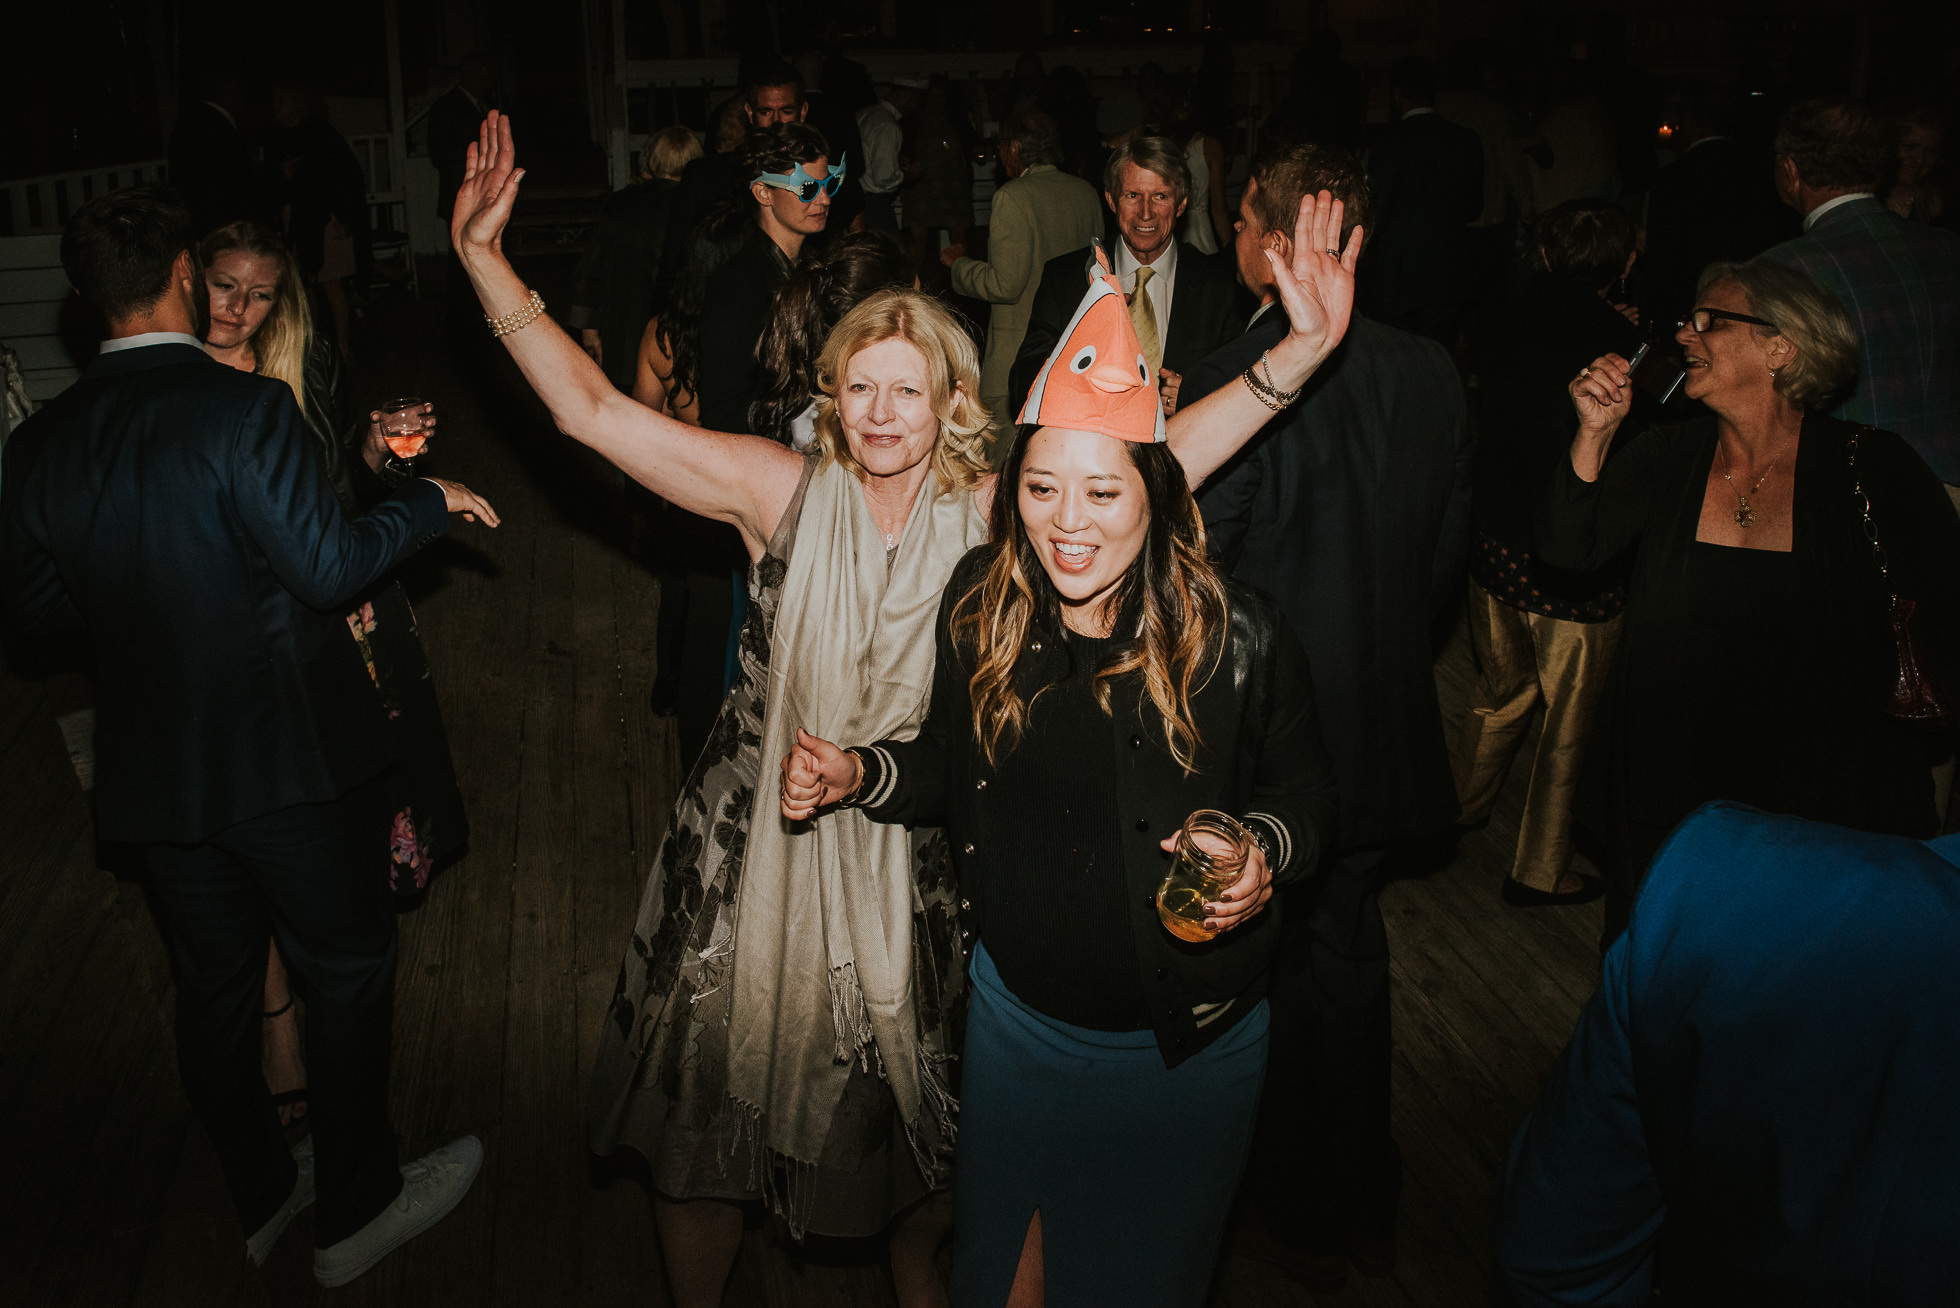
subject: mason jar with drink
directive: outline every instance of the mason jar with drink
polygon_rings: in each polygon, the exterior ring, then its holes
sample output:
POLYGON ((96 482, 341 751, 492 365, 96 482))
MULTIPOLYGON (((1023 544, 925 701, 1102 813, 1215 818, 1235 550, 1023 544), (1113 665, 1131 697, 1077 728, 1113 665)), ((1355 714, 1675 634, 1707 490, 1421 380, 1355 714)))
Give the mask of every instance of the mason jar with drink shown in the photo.
POLYGON ((1157 892, 1157 908, 1161 923, 1173 936, 1199 944, 1214 939, 1218 932, 1206 926, 1206 904, 1213 903, 1243 874, 1251 846, 1251 836, 1236 819, 1220 811, 1206 809, 1192 813, 1177 833, 1173 867, 1157 892))

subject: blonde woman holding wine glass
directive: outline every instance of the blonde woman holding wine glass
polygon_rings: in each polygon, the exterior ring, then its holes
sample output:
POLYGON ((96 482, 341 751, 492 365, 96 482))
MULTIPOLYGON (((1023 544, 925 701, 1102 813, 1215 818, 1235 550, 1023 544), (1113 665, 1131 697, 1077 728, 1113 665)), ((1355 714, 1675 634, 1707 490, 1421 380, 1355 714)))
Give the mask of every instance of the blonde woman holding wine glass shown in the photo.
MULTIPOLYGON (((278 379, 292 390, 322 466, 347 516, 357 517, 408 478, 405 467, 391 463, 378 409, 360 424, 347 409, 340 352, 314 329, 297 262, 281 237, 258 224, 246 221, 223 226, 206 236, 197 249, 207 293, 206 351, 227 365, 278 379)), ((348 616, 349 629, 390 716, 401 758, 389 780, 392 819, 388 879, 398 895, 411 899, 424 890, 436 865, 462 852, 469 831, 436 693, 406 594, 392 578, 374 589, 348 616)), ((298 1022, 283 963, 275 946, 270 949, 264 997, 263 1064, 282 1122, 289 1124, 305 1116, 307 1091, 298 1022)), ((415 425, 425 440, 436 424, 431 404, 395 423, 401 431, 415 425)), ((476 515, 495 526, 496 516, 486 503, 476 515)))

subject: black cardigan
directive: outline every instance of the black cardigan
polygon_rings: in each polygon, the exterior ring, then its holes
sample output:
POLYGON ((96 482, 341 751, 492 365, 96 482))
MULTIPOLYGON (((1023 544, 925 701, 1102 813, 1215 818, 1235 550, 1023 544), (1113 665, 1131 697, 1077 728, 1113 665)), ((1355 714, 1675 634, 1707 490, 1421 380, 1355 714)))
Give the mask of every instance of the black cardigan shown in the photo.
MULTIPOLYGON (((1795 815, 1871 830, 1927 837, 1934 821, 1927 767, 1946 748, 1946 740, 1928 740, 1884 714, 1895 662, 1887 615, 1887 598, 1854 500, 1846 450, 1854 426, 1811 412, 1803 421, 1795 468, 1793 565, 1805 638, 1775 652, 1802 690, 1787 712, 1804 726, 1801 743, 1789 752, 1737 749, 1731 787, 1770 777, 1795 815)), ((1608 462, 1597 482, 1585 483, 1560 459, 1538 512, 1535 543, 1540 557, 1561 568, 1591 570, 1637 543, 1626 618, 1587 754, 1580 813, 1610 838, 1624 819, 1670 827, 1701 802, 1735 795, 1697 793, 1685 767, 1628 767, 1674 724, 1656 723, 1633 707, 1668 688, 1636 684, 1671 643, 1695 639, 1693 626, 1663 598, 1690 564, 1717 433, 1713 416, 1647 430, 1608 462)), ((1898 594, 1918 600, 1917 627, 1944 687, 1960 693, 1960 520, 1932 471, 1897 435, 1874 431, 1859 439, 1859 471, 1898 594)))
MULTIPOLYGON (((1228 580, 1229 646, 1217 670, 1191 700, 1202 743, 1199 772, 1187 776, 1170 754, 1154 709, 1146 726, 1143 695, 1125 684, 1112 699, 1119 814, 1142 994, 1166 1065, 1177 1066, 1234 1025, 1263 994, 1280 927, 1277 898, 1249 923, 1201 945, 1171 937, 1158 920, 1154 897, 1170 865, 1159 844, 1199 808, 1234 813, 1265 840, 1275 883, 1296 882, 1313 872, 1335 835, 1339 812, 1332 765, 1321 738, 1306 653, 1274 604, 1250 587, 1228 580), (1235 999, 1230 1019, 1197 1026, 1193 1006, 1235 999)), ((954 644, 949 626, 950 611, 978 575, 984 545, 963 558, 944 594, 937 626, 937 657, 928 715, 916 739, 882 741, 858 750, 867 767, 858 802, 874 821, 946 827, 961 891, 962 949, 984 934, 993 824, 1016 820, 986 802, 992 770, 974 739, 970 693, 973 659, 954 644)), ((1015 675, 1024 698, 1065 674, 1067 655, 1057 633, 1036 628, 1015 675)))

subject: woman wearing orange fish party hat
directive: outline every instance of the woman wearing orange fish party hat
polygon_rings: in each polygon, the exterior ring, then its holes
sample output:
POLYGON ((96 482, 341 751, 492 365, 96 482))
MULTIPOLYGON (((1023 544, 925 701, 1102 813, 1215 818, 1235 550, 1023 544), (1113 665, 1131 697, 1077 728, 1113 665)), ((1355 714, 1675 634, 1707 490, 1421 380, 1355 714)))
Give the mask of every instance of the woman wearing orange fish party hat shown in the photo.
MULTIPOLYGON (((783 763, 782 814, 799 823, 847 805, 875 822, 944 826, 955 853, 971 994, 960 1095, 953 1300, 956 1305, 1202 1304, 1251 1132, 1267 1054, 1266 969, 1279 933, 1271 886, 1309 875, 1336 828, 1333 768, 1320 738, 1305 653, 1276 607, 1207 562, 1202 523, 1181 466, 1169 450, 1150 370, 1113 277, 1097 278, 1029 396, 991 508, 991 539, 961 560, 942 599, 929 713, 917 735, 843 750, 804 732, 783 763)), ((1272 406, 1288 400, 1255 365, 1245 386, 1272 406)))

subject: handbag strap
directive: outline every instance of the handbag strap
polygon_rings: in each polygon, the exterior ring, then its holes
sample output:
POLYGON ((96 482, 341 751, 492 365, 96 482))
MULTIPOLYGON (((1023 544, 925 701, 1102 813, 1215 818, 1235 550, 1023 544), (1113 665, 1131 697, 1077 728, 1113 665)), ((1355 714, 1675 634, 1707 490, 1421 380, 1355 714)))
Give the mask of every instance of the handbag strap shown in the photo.
POLYGON ((1898 597, 1892 587, 1886 552, 1878 539, 1877 530, 1872 517, 1869 494, 1863 487, 1858 471, 1857 455, 1860 436, 1876 429, 1867 423, 1855 430, 1848 440, 1846 457, 1853 476, 1853 493, 1859 503, 1863 528, 1872 549, 1874 559, 1892 604, 1896 605, 1898 597))

